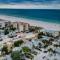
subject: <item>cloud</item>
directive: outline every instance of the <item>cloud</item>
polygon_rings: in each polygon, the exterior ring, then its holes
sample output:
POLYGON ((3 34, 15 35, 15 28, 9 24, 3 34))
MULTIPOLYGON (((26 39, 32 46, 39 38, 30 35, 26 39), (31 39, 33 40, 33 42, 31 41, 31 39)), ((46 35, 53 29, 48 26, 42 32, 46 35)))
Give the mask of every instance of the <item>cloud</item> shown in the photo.
POLYGON ((0 4, 0 9, 5 9, 3 8, 8 9, 60 9, 60 4, 48 4, 36 3, 37 4, 33 3, 22 3, 16 4, 18 3, 14 4, 16 3, 13 4, 13 3, 9 4, 0 4))

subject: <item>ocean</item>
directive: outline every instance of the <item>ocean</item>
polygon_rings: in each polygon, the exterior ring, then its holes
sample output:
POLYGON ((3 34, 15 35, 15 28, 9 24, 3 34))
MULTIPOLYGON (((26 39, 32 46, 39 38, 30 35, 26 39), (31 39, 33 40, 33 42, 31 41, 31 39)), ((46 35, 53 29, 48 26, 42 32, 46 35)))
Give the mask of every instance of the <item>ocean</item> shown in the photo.
POLYGON ((12 16, 25 18, 35 20, 48 22, 60 24, 60 9, 0 9, 0 15, 5 15, 12 16))
POLYGON ((45 3, 56 2, 54 3, 59 2, 60 4, 60 0, 0 0, 1 3, 16 3, 27 2, 40 2, 45 3))

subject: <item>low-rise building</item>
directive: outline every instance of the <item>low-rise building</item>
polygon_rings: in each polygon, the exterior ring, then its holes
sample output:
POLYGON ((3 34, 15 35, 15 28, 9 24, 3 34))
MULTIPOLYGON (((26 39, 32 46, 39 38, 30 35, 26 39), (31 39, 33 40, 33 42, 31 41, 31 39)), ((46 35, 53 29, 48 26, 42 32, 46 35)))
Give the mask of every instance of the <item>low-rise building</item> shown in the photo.
POLYGON ((22 22, 19 22, 18 25, 18 31, 20 32, 24 31, 24 26, 22 22))
POLYGON ((57 31, 56 31, 51 34, 55 37, 59 36, 59 32, 57 31))
POLYGON ((28 23, 20 22, 13 22, 0 19, 0 28, 6 27, 4 28, 10 28, 12 25, 15 29, 16 28, 17 31, 18 29, 18 32, 24 31, 28 31, 29 29, 29 24, 28 23))
POLYGON ((29 26, 31 26, 27 23, 24 24, 25 31, 28 31, 29 30, 29 26))
POLYGON ((20 22, 12 22, 13 27, 17 29, 19 33, 20 32, 27 31, 29 30, 29 24, 28 23, 20 22))
POLYGON ((14 26, 13 27, 17 29, 18 27, 17 28, 18 24, 17 22, 12 22, 10 23, 14 26))
POLYGON ((20 32, 23 31, 28 31, 29 29, 29 24, 28 23, 20 22, 18 24, 18 28, 20 32))
POLYGON ((5 26, 5 20, 0 19, 0 28, 6 27, 5 26))

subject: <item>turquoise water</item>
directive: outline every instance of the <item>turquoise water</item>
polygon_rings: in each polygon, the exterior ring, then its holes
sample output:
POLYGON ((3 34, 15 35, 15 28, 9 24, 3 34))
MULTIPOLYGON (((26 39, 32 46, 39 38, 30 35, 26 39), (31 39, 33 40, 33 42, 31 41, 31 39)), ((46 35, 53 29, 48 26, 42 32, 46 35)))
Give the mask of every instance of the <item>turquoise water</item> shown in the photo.
POLYGON ((55 10, 57 9, 0 9, 0 15, 6 15, 13 16, 26 18, 34 20, 35 18, 35 20, 49 22, 56 23, 60 24, 60 10, 59 9, 55 10))

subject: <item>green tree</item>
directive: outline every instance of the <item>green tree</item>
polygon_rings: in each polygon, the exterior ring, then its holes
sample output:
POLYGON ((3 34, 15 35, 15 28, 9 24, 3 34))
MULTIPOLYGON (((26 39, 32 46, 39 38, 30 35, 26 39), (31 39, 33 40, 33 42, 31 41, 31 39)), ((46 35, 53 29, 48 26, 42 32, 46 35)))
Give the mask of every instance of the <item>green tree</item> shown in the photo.
POLYGON ((2 52, 5 52, 3 53, 8 54, 8 50, 7 46, 5 46, 2 48, 2 52))
POLYGON ((7 29, 5 29, 4 32, 5 35, 9 34, 9 30, 7 29))
POLYGON ((20 53, 19 51, 15 51, 11 53, 12 60, 21 60, 20 53))
POLYGON ((50 48, 49 47, 48 52, 53 52, 53 50, 54 49, 50 48))
POLYGON ((42 35, 44 35, 43 32, 39 32, 38 35, 38 39, 42 38, 42 35))
POLYGON ((32 60, 34 57, 31 53, 31 49, 27 47, 23 47, 22 49, 26 57, 32 60))
POLYGON ((24 53, 28 53, 32 51, 27 47, 23 47, 22 49, 24 53))
POLYGON ((25 42, 23 40, 19 40, 19 41, 14 42, 14 46, 17 47, 21 45, 21 44, 25 42))
POLYGON ((10 30, 15 31, 16 29, 17 28, 13 27, 13 25, 10 25, 10 30))

